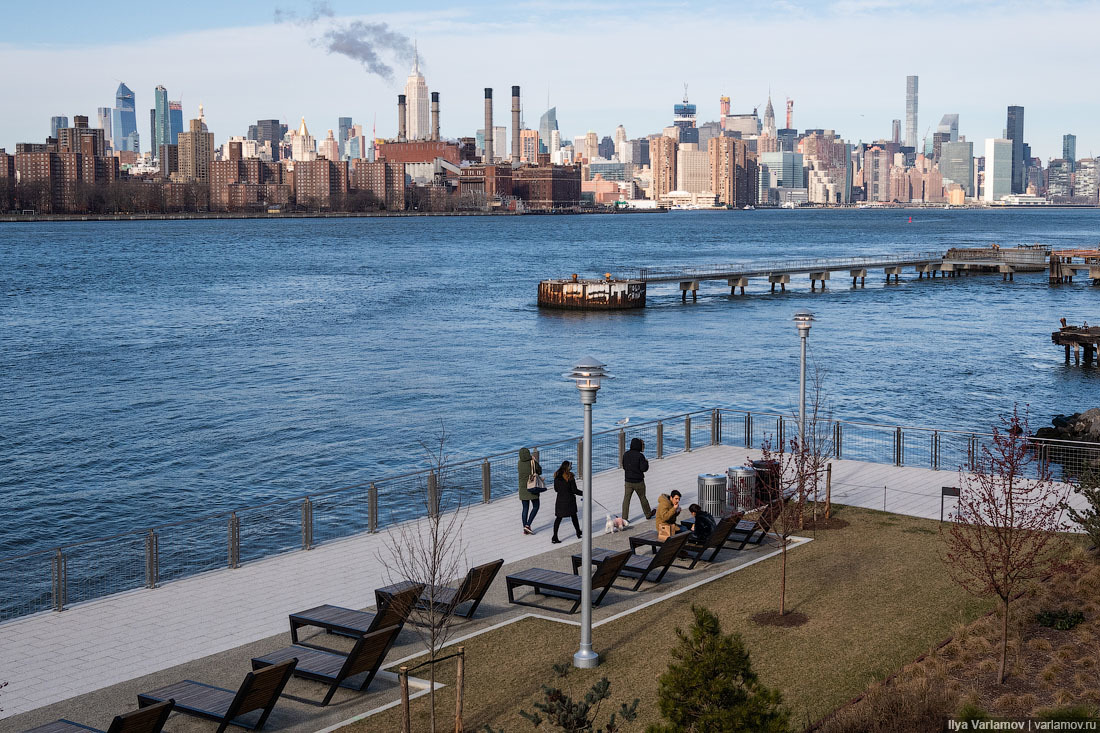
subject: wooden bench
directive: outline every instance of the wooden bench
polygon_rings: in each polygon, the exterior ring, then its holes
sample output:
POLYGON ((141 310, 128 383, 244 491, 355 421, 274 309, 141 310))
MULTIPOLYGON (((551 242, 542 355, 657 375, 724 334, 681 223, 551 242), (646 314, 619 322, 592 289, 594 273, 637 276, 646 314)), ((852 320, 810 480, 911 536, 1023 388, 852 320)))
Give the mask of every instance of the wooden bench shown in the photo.
MULTIPOLYGON (((713 550, 710 557, 704 561, 709 562, 714 562, 718 554, 724 546, 741 515, 737 514, 720 520, 705 544, 694 543, 689 536, 680 556, 691 559, 688 569, 693 569, 703 557, 707 550, 713 550)), ((659 540, 657 530, 652 530, 629 537, 632 550, 646 546, 657 549, 661 547, 664 541, 659 540)))
MULTIPOLYGON (((509 602, 519 605, 525 605, 555 611, 561 610, 549 606, 515 599, 514 590, 520 587, 531 586, 536 594, 565 598, 576 601, 567 613, 575 613, 581 605, 582 578, 578 575, 551 570, 533 568, 506 577, 506 582, 509 602)), ((592 576, 592 593, 600 592, 593 598, 592 606, 599 605, 632 554, 629 550, 610 555, 598 565, 592 576)))
POLYGON ((320 703, 306 702, 326 706, 340 686, 359 691, 367 690, 400 632, 402 627, 394 625, 361 636, 347 655, 298 645, 289 647, 251 659, 253 670, 258 670, 278 664, 294 657, 298 660, 293 672, 294 676, 329 684, 328 692, 320 703), (347 680, 365 674, 365 678, 357 683, 352 683, 347 680))
POLYGON ((292 658, 281 663, 256 672, 248 672, 237 692, 190 680, 186 680, 138 695, 139 706, 144 708, 170 699, 174 700, 174 711, 218 722, 217 733, 223 733, 230 724, 253 730, 262 729, 295 667, 298 659, 292 658), (250 723, 242 720, 240 716, 259 711, 259 718, 250 723))
MULTIPOLYGON (((619 574, 637 578, 632 590, 637 591, 650 574, 660 570, 653 582, 659 584, 683 549, 689 538, 687 533, 680 533, 663 542, 656 554, 644 555, 631 554, 619 574)), ((601 563, 619 551, 600 548, 592 548, 592 563, 601 563)), ((583 560, 581 554, 573 554, 571 558, 574 575, 578 573, 583 560)))
POLYGON ((59 720, 25 731, 25 733, 102 733, 159 733, 173 708, 174 700, 169 699, 143 708, 116 716, 106 732, 65 719, 59 720))

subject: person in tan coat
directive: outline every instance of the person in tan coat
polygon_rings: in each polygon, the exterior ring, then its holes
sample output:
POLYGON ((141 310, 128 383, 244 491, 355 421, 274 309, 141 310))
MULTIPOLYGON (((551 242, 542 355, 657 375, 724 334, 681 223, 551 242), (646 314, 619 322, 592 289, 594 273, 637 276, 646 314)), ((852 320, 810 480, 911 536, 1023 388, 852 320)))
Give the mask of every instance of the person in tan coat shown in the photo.
POLYGON ((655 514, 657 530, 660 534, 663 525, 669 525, 665 532, 669 535, 675 534, 677 530, 677 518, 680 511, 681 492, 674 490, 668 494, 660 494, 658 501, 658 506, 655 514))

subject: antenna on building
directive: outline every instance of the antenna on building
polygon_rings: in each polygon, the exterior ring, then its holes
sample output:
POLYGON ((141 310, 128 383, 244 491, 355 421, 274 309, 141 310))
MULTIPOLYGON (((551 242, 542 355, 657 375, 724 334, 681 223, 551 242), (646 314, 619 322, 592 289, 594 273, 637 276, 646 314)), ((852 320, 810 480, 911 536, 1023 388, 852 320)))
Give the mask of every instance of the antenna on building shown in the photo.
POLYGON ((688 83, 684 83, 684 96, 683 101, 684 105, 689 103, 688 92, 688 83))

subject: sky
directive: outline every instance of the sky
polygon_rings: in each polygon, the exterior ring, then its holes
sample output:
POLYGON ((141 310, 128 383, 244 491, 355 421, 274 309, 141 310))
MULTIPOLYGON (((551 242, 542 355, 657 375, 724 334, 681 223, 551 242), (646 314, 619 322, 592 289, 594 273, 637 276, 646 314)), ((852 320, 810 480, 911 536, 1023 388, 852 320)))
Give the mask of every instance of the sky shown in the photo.
POLYGON ((610 136, 621 123, 631 138, 657 132, 672 122, 672 106, 683 98, 685 82, 701 122, 717 119, 720 95, 730 95, 735 114, 763 108, 770 92, 781 127, 787 98, 794 98, 794 128, 831 128, 852 143, 890 137, 892 119, 905 119, 905 76, 920 76, 918 136, 931 133, 944 113, 960 114, 960 131, 981 154, 986 138, 1003 136, 1007 105, 1025 106, 1025 139, 1043 160, 1060 157, 1063 133, 1076 134, 1078 159, 1100 153, 1100 100, 1092 83, 1100 68, 1094 44, 1082 43, 1074 29, 1100 27, 1100 3, 1071 0, 1042 3, 994 0, 858 0, 739 2, 528 0, 472 0, 460 6, 435 0, 382 6, 338 0, 325 3, 191 0, 187 5, 101 1, 91 14, 85 2, 54 0, 46 23, 40 6, 24 3, 0 11, 5 41, 0 42, 0 68, 29 70, 0 75, 0 147, 45 140, 52 115, 88 115, 94 127, 97 107, 111 106, 120 80, 135 91, 142 149, 148 149, 148 112, 158 83, 184 103, 185 125, 203 103, 207 124, 219 144, 259 119, 278 118, 296 128, 301 117, 319 140, 346 115, 385 138, 396 133, 396 102, 412 62, 396 42, 377 48, 379 63, 393 70, 389 79, 326 47, 326 34, 358 22, 415 41, 429 89, 441 93, 441 127, 444 138, 471 135, 482 126, 483 87, 495 88, 494 124, 510 125, 510 86, 521 85, 525 126, 535 127, 548 102, 556 107, 563 140, 591 131, 610 136))

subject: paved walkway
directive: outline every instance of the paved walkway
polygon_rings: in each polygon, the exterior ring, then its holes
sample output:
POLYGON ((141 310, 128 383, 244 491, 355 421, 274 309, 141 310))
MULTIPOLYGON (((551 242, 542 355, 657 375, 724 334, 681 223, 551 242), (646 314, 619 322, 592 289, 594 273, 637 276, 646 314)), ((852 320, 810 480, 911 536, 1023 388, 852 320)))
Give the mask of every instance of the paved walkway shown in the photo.
MULTIPOLYGON (((322 603, 361 608, 373 603, 373 589, 391 582, 379 560, 388 534, 363 535, 246 564, 236 570, 220 570, 169 583, 157 589, 141 589, 74 606, 62 613, 46 612, 0 624, 0 679, 10 682, 0 693, 0 719, 218 653, 286 631, 287 614, 322 603)), ((957 473, 847 461, 833 462, 833 502, 882 510, 884 487, 888 511, 938 519, 941 486, 958 484, 957 473)), ((509 564, 549 551, 553 511, 553 494, 544 501, 532 537, 520 533, 519 502, 514 496, 470 507, 463 528, 469 566, 504 558, 509 564), (507 528, 498 533, 484 531, 488 527, 507 528)), ((759 453, 741 447, 715 446, 654 461, 648 475, 649 497, 655 507, 657 495, 678 487, 687 503, 695 497, 696 474, 721 471, 759 453)), ((613 511, 622 503, 621 471, 609 471, 596 475, 593 497, 613 511)), ((597 506, 592 527, 602 533, 605 512, 597 506)), ((633 520, 641 513, 635 500, 633 520)))

